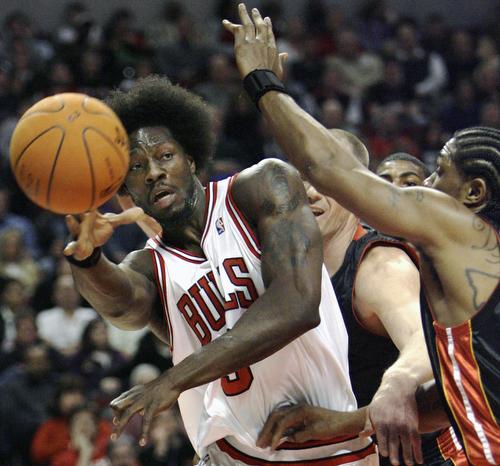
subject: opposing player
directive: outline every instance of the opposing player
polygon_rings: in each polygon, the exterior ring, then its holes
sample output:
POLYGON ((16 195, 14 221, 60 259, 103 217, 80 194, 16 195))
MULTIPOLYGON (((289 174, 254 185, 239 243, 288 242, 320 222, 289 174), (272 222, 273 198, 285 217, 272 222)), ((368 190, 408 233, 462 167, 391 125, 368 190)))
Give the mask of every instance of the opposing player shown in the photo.
POLYGON ((131 144, 130 168, 124 187, 136 205, 160 223, 163 235, 150 240, 145 249, 131 253, 120 265, 113 265, 98 249, 110 236, 118 217, 89 212, 81 223, 70 216, 68 226, 76 238, 66 249, 79 290, 100 314, 122 328, 137 328, 149 325, 171 344, 175 366, 150 384, 133 388, 113 401, 116 436, 134 413, 143 412, 143 436, 141 443, 145 443, 153 415, 168 408, 178 399, 188 434, 203 463, 215 465, 270 464, 297 461, 301 464, 376 464, 375 446, 365 439, 345 437, 307 446, 285 445, 278 451, 256 448, 256 439, 268 415, 278 406, 303 402, 349 411, 356 407, 347 371, 347 336, 338 305, 322 265, 321 238, 298 173, 284 162, 269 160, 241 172, 238 176, 202 187, 196 175, 211 148, 208 113, 197 97, 157 76, 141 81, 128 93, 116 92, 109 102, 129 133, 131 144))
MULTIPOLYGON (((362 225, 356 216, 342 207, 332 198, 322 195, 306 182, 306 192, 323 238, 324 260, 343 315, 349 337, 349 370, 352 386, 359 406, 371 405, 372 410, 377 410, 379 417, 386 416, 379 423, 398 423, 411 435, 418 430, 418 415, 416 407, 415 392, 419 385, 432 378, 432 371, 426 348, 421 325, 419 298, 420 282, 418 269, 414 264, 416 252, 405 243, 385 236, 370 228, 362 225), (400 409, 393 409, 397 404, 400 409)), ((461 446, 456 446, 450 429, 446 429, 440 433, 426 435, 422 440, 422 456, 417 455, 417 461, 434 466, 444 464, 448 458, 452 458, 455 464, 460 464, 461 446)), ((369 163, 369 156, 365 147, 357 137, 343 130, 333 129, 335 137, 343 139, 352 147, 352 152, 366 168, 369 163)), ((406 158, 403 163, 390 166, 390 176, 398 183, 418 182, 414 177, 415 168, 406 158)), ((389 459, 381 458, 380 464, 389 464, 389 459)), ((405 452, 407 461, 411 460, 411 452, 405 452)), ((382 445, 382 450, 387 451, 386 445, 382 445)))
MULTIPOLYGON (((245 77, 246 88, 265 116, 273 133, 289 158, 319 191, 334 198, 347 208, 386 234, 405 238, 419 249, 421 260, 422 299, 421 306, 425 334, 436 381, 449 412, 449 416, 472 464, 480 466, 500 463, 500 399, 498 395, 500 340, 498 334, 500 311, 500 252, 498 231, 500 203, 500 131, 489 128, 468 128, 458 132, 445 145, 437 162, 437 169, 426 182, 433 188, 399 188, 382 180, 367 170, 353 155, 348 145, 333 135, 297 105, 287 94, 280 80, 282 58, 277 53, 270 19, 263 20, 256 9, 252 10, 253 22, 242 3, 240 9, 241 26, 224 21, 225 27, 234 34, 236 59, 241 75, 245 77)), ((396 450, 400 440, 404 443, 411 442, 402 432, 377 432, 377 438, 387 437, 391 450, 396 450)))
POLYGON ((390 155, 380 162, 375 171, 377 175, 389 182, 399 187, 411 187, 423 185, 424 180, 430 176, 430 171, 422 161, 411 155, 403 152, 399 152, 390 155))

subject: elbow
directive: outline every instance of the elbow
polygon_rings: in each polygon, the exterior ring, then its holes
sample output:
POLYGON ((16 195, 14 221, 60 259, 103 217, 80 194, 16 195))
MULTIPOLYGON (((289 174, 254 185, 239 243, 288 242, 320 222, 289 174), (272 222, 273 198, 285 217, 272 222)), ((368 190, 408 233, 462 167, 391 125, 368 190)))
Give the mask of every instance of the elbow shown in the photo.
POLYGON ((318 289, 318 292, 311 292, 306 296, 300 294, 301 298, 296 301, 302 303, 298 313, 297 326, 302 331, 299 333, 304 333, 318 326, 321 321, 319 310, 321 292, 318 289))

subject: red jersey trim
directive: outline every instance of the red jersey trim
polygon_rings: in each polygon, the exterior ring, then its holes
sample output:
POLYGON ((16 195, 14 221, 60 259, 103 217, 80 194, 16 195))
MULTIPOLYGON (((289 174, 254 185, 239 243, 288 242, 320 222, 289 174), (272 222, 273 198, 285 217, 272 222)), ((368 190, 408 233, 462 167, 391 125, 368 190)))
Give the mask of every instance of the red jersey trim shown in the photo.
POLYGON ((167 324, 169 333, 169 340, 170 342, 169 347, 171 352, 173 352, 174 345, 173 344, 174 340, 172 327, 168 309, 168 304, 166 286, 166 275, 165 264, 163 258, 160 253, 154 250, 155 249, 150 249, 151 258, 154 266, 153 268, 154 270, 157 287, 161 302, 162 302, 163 309, 167 324), (161 272, 161 278, 160 276, 159 269, 161 272))
POLYGON ((305 465, 328 466, 336 466, 360 460, 372 454, 376 454, 376 448, 374 442, 362 449, 356 451, 335 456, 308 460, 286 461, 270 461, 248 455, 238 450, 230 444, 225 439, 221 439, 215 442, 219 448, 219 449, 235 460, 240 461, 250 466, 279 466, 294 465, 298 466, 305 465))
POLYGON ((482 385, 480 371, 475 358, 472 345, 472 330, 470 321, 455 327, 445 329, 440 327, 434 321, 434 326, 436 333, 436 344, 440 367, 443 391, 450 409, 460 430, 467 455, 478 466, 483 459, 485 464, 498 464, 500 459, 500 452, 498 448, 498 427, 482 385), (463 331, 465 326, 467 332, 463 331))
POLYGON ((181 259, 191 263, 195 263, 199 264, 203 263, 207 260, 205 257, 183 249, 167 246, 158 236, 151 239, 156 243, 157 247, 158 246, 167 252, 181 259))
POLYGON ((249 249, 256 258, 260 260, 261 258, 261 250, 259 242, 253 230, 248 221, 237 206, 232 195, 232 185, 237 176, 235 175, 230 179, 226 197, 226 207, 231 217, 241 236, 249 249))
POLYGON ((218 185, 217 182, 211 182, 208 186, 205 191, 206 195, 205 220, 206 220, 204 231, 201 238, 200 245, 203 247, 206 236, 211 226, 211 222, 217 198, 218 185))

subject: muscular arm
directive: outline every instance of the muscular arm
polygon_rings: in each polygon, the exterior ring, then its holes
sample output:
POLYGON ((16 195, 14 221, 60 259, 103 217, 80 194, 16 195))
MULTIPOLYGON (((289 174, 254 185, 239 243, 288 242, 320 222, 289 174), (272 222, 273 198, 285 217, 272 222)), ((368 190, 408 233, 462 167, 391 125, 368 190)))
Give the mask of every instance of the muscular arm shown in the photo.
POLYGON ((88 268, 80 268, 72 265, 72 271, 78 290, 81 294, 101 316, 117 327, 127 330, 133 330, 142 328, 150 322, 153 302, 156 292, 153 284, 144 274, 138 271, 147 269, 147 261, 151 261, 146 250, 130 253, 121 264, 117 265, 108 260, 103 254, 96 266, 88 268))
POLYGON ((272 354, 319 323, 319 311, 322 257, 321 238, 314 218, 309 208, 302 182, 294 169, 280 161, 268 160, 241 173, 233 185, 233 196, 238 206, 255 225, 261 245, 262 272, 266 290, 250 307, 231 330, 202 348, 169 371, 172 383, 181 391, 200 385, 252 364, 272 354))
POLYGON ((398 359, 384 375, 384 381, 392 376, 403 379, 405 383, 410 383, 413 387, 413 392, 418 385, 432 378, 432 371, 425 344, 421 323, 419 298, 420 288, 420 282, 419 271, 406 253, 398 247, 377 246, 370 250, 362 261, 356 276, 354 294, 354 305, 358 319, 370 332, 388 335, 401 352, 398 359))

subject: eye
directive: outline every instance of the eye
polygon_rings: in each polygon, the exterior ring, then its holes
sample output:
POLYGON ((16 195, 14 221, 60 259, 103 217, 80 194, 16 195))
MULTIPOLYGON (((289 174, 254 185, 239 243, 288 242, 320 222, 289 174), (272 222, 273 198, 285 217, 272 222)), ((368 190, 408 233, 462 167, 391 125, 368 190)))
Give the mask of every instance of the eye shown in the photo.
POLYGON ((412 187, 417 186, 417 183, 412 181, 408 181, 403 184, 404 187, 412 187))
POLYGON ((139 170, 143 168, 143 164, 140 162, 136 161, 131 164, 129 168, 129 171, 135 171, 139 170))
POLYGON ((161 154, 160 159, 165 160, 170 160, 172 159, 174 154, 170 152, 166 152, 161 154))

